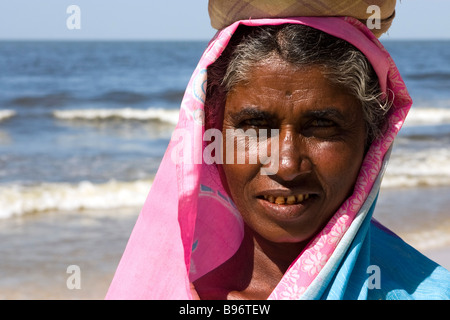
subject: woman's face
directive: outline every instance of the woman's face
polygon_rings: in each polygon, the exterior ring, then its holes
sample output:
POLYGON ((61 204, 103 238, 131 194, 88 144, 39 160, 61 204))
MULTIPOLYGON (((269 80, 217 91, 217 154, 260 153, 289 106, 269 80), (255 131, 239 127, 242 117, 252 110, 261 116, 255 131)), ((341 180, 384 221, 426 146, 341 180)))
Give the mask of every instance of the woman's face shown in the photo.
MULTIPOLYGON (((277 57, 255 67, 250 73, 248 82, 236 85, 228 95, 224 111, 223 136, 225 141, 226 129, 256 129, 279 129, 279 135, 268 137, 268 143, 274 143, 274 139, 279 139, 279 167, 274 175, 261 175, 260 170, 263 165, 258 159, 257 164, 246 164, 226 163, 222 166, 229 191, 246 224, 255 232, 269 241, 280 243, 296 243, 310 240, 326 223, 351 193, 364 156, 365 138, 365 125, 361 106, 357 100, 341 88, 333 85, 324 77, 318 67, 295 69, 277 57)), ((235 143, 233 151, 235 155, 239 152, 235 143)))

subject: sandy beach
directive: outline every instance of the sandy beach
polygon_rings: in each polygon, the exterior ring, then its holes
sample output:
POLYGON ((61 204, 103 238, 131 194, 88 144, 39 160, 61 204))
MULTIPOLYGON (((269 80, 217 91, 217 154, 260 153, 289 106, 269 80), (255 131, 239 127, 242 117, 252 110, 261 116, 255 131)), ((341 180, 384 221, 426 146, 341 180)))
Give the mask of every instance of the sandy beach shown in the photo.
POLYGON ((447 247, 422 251, 422 253, 423 253, 432 260, 438 263, 442 266, 446 268, 448 270, 450 270, 450 248, 448 245, 447 247))
POLYGON ((48 212, 35 215, 0 220, 0 250, 2 257, 0 264, 1 275, 0 280, 0 299, 104 299, 106 293, 137 217, 138 208, 127 208, 112 212, 89 211, 67 213, 55 212, 48 212), (72 274, 67 272, 70 265, 78 265, 80 272, 80 288, 69 289, 67 283, 72 274))

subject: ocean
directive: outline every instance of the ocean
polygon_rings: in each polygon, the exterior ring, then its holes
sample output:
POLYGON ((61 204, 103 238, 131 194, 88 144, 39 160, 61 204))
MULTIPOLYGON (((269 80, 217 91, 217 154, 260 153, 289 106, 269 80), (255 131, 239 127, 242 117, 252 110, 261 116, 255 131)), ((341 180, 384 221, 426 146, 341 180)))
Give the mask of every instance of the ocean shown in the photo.
MULTIPOLYGON (((185 88, 208 42, 95 42, 31 42, 10 41, 0 43, 0 299, 102 299, 120 258, 178 119, 178 111, 185 88), (70 265, 77 265, 81 271, 81 288, 69 289, 70 265)), ((401 41, 385 40, 384 44, 393 57, 415 102, 407 120, 397 139, 383 183, 375 217, 421 251, 446 248, 450 246, 450 118, 450 41, 401 41)))

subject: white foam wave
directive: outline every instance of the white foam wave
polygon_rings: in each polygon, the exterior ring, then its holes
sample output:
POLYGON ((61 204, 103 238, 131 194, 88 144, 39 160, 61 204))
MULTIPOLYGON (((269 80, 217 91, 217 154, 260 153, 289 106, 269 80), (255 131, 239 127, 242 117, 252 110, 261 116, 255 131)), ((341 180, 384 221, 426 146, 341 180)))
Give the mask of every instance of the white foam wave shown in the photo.
POLYGON ((15 111, 6 109, 2 110, 0 110, 0 121, 2 121, 12 117, 16 115, 15 111))
POLYGON ((56 110, 53 112, 53 116, 59 119, 68 120, 107 120, 112 119, 135 120, 145 121, 150 120, 156 120, 173 124, 177 124, 179 114, 179 110, 156 108, 143 109, 125 108, 119 109, 84 109, 62 110, 56 110))
POLYGON ((429 125, 448 124, 450 123, 450 109, 438 108, 416 108, 412 107, 405 121, 405 126, 429 125))
POLYGON ((401 234, 400 235, 406 242, 410 244, 414 247, 419 250, 427 250, 439 248, 444 247, 450 245, 450 233, 448 227, 439 227, 435 229, 429 230, 419 230, 412 232, 401 234))
POLYGON ((99 209, 114 209, 126 207, 138 207, 143 205, 151 185, 152 180, 142 180, 130 182, 121 182, 113 180, 102 184, 96 184, 86 181, 75 184, 63 183, 44 183, 34 186, 8 185, 0 187, 0 218, 5 218, 32 213, 36 213, 48 211, 74 211, 88 209, 96 210, 99 209))
POLYGON ((385 176, 382 183, 382 187, 412 187, 435 186, 450 186, 450 150, 443 148, 441 149, 430 149, 419 151, 408 151, 404 150, 398 151, 394 150, 388 165, 385 176))

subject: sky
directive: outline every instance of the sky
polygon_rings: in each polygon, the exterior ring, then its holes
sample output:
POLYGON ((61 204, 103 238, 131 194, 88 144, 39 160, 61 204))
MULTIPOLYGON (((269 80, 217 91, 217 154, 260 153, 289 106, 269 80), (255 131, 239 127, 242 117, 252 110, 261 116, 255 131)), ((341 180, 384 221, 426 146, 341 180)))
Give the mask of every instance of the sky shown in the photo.
MULTIPOLYGON (((181 40, 208 40, 213 36, 215 31, 210 25, 207 7, 208 0, 169 0, 165 1, 147 0, 0 0, 0 40, 181 40), (68 29, 67 22, 73 12, 67 13, 67 8, 71 5, 77 5, 80 10, 80 28, 68 29)), ((397 0, 396 17, 388 34, 383 35, 381 39, 450 39, 450 0, 397 0)))

